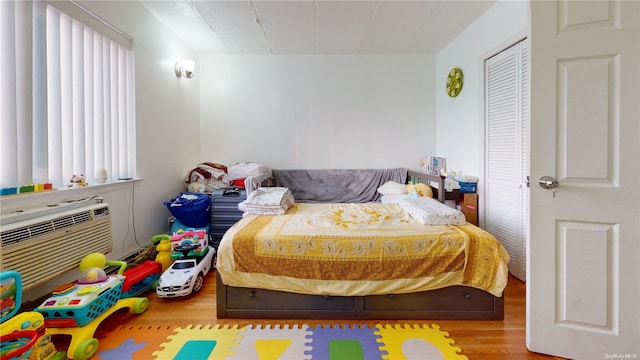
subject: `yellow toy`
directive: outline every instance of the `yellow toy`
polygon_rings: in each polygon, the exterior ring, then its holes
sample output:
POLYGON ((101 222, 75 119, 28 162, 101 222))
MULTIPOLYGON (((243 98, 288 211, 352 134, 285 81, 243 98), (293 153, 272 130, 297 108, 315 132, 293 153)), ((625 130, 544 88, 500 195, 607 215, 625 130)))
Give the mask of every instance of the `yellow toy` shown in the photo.
POLYGON ((79 268, 82 274, 75 282, 62 285, 53 290, 52 295, 39 306, 33 309, 44 316, 44 323, 47 327, 47 333, 53 335, 71 335, 71 341, 65 355, 70 359, 86 360, 92 357, 98 350, 98 339, 92 337, 100 323, 117 310, 127 308, 133 314, 139 314, 147 310, 148 302, 147 297, 132 297, 150 288, 148 284, 154 284, 159 276, 161 266, 153 261, 149 261, 132 269, 125 271, 127 264, 122 261, 107 261, 103 253, 94 253, 86 256, 82 259, 79 268), (103 269, 105 265, 112 266, 120 266, 119 272, 115 275, 106 275, 103 269))
POLYGON ((146 310, 148 302, 148 298, 128 298, 118 300, 112 307, 87 324, 81 327, 71 327, 49 328, 48 331, 52 334, 71 335, 71 341, 66 355, 69 359, 84 360, 91 358, 97 352, 99 343, 98 339, 92 337, 100 323, 116 311, 125 308, 129 308, 131 313, 136 314, 142 313, 146 310))
MULTIPOLYGON (((67 359, 64 352, 57 352, 54 345, 51 340, 51 333, 45 328, 44 321, 44 317, 38 312, 31 311, 20 313, 15 316, 1 325, 3 342, 7 334, 11 335, 23 332, 35 332, 37 337, 31 348, 21 356, 28 355, 23 359, 36 359, 40 360, 51 359, 67 359)), ((23 357, 15 357, 9 353, 5 353, 3 357, 8 355, 12 359, 23 357)))
POLYGON ((433 193, 431 187, 426 184, 422 183, 418 183, 416 184, 415 185, 415 189, 421 197, 433 197, 433 193))
POLYGON ((406 185, 407 193, 410 194, 415 191, 419 196, 424 197, 433 197, 433 193, 431 187, 428 185, 424 183, 417 183, 415 184, 408 184, 406 185))
POLYGON ((155 260, 157 263, 161 264, 162 268, 162 272, 164 272, 170 267, 174 260, 171 256, 172 248, 171 240, 171 236, 167 234, 162 234, 153 236, 151 240, 156 246, 155 248, 158 254, 156 255, 155 260))
POLYGON ((0 272, 0 295, 2 307, 0 317, 0 354, 3 359, 35 359, 39 360, 52 359, 65 359, 65 352, 57 352, 46 327, 43 315, 33 311, 17 313, 21 304, 21 295, 22 291, 20 275, 14 271, 0 272))

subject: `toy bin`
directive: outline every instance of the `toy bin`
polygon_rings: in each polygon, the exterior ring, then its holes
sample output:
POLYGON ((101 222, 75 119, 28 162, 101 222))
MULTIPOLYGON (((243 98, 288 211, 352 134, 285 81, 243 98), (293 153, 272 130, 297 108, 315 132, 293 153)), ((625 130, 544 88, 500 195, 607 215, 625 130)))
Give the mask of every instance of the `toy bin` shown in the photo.
POLYGON ((460 193, 476 193, 477 191, 477 183, 471 182, 459 182, 460 188, 460 193))
POLYGON ((194 228, 201 228, 206 226, 209 224, 211 212, 211 200, 209 196, 201 193, 183 192, 181 195, 163 204, 167 207, 173 216, 186 226, 194 228))

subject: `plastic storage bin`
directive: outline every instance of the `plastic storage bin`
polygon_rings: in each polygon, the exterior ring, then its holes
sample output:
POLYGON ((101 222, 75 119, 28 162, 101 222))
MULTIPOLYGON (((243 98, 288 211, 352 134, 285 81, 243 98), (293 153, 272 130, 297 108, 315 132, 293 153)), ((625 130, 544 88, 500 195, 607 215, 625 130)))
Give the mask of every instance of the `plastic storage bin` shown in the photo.
POLYGON ((459 182, 460 188, 460 193, 476 193, 477 191, 477 183, 469 182, 459 182))
POLYGON ((164 203, 174 217, 178 219, 183 224, 189 227, 198 228, 204 227, 209 224, 211 213, 211 198, 206 194, 199 193, 183 192, 181 195, 170 201, 164 203))

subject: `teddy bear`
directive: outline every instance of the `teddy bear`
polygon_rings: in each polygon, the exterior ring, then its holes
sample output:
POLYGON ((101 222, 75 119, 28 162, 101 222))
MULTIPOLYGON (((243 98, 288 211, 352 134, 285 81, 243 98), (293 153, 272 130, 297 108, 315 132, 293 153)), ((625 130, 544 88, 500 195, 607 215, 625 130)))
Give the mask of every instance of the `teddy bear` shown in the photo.
POLYGON ((84 187, 88 185, 85 180, 85 176, 83 174, 77 175, 73 174, 67 186, 67 187, 71 188, 72 187, 84 187))
POLYGON ((407 193, 411 195, 412 193, 416 197, 433 197, 433 193, 431 187, 426 184, 422 183, 419 183, 415 184, 408 184, 406 185, 407 193))

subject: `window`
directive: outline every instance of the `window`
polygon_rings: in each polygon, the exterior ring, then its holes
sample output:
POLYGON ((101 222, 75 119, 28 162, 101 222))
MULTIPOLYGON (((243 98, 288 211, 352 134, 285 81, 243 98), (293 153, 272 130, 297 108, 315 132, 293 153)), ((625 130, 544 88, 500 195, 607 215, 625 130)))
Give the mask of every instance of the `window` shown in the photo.
POLYGON ((106 168, 109 179, 135 176, 135 134, 134 57, 130 39, 97 18, 70 2, 14 1, 0 1, 0 115, 0 187, 12 187, 35 183, 52 183, 55 188, 64 187, 73 174, 84 174, 90 184, 97 170, 106 168), (72 17, 55 6, 69 7, 72 17))

